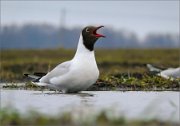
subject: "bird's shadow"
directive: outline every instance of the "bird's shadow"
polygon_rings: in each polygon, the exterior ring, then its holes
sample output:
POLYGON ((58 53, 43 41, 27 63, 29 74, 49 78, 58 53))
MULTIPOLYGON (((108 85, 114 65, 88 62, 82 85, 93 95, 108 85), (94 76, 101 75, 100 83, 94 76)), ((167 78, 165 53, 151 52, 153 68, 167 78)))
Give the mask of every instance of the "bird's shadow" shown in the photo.
POLYGON ((59 92, 50 91, 46 92, 32 93, 35 95, 74 95, 82 97, 93 97, 95 94, 83 92, 73 93, 67 93, 59 92))

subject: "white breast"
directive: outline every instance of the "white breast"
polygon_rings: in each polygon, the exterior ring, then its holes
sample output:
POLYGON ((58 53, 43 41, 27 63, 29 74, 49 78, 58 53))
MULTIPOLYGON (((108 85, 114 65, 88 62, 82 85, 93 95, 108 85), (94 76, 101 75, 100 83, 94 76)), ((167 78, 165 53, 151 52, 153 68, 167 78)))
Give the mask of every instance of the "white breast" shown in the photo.
POLYGON ((80 37, 77 50, 75 55, 73 59, 71 60, 71 64, 68 73, 62 76, 62 75, 58 77, 52 78, 50 81, 51 83, 56 85, 60 89, 64 89, 64 90, 73 92, 78 91, 84 90, 88 88, 90 86, 95 83, 99 76, 99 71, 96 62, 95 58, 94 51, 90 51, 83 45, 82 36, 80 36, 80 37))
MULTIPOLYGON (((99 76, 99 71, 96 62, 95 58, 94 51, 90 51, 87 49, 85 47, 82 42, 82 41, 79 41, 78 48, 76 53, 72 61, 71 71, 72 75, 73 76, 71 76, 73 80, 72 81, 72 85, 70 86, 73 86, 72 89, 76 89, 83 90, 87 88, 93 84, 95 83, 99 76)), ((81 36, 80 39, 81 40, 81 36)))

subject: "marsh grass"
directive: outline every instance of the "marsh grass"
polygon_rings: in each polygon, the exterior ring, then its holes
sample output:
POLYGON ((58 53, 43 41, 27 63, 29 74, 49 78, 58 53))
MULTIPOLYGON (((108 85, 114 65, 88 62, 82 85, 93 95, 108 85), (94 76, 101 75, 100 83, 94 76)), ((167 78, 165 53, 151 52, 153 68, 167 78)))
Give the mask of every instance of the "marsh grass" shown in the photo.
MULTIPOLYGON (((53 115, 55 116, 43 114, 33 110, 31 110, 26 114, 19 113, 18 111, 12 108, 5 108, 0 110, 0 124, 3 126, 93 126, 121 126, 119 125, 128 126, 179 126, 179 124, 178 123, 163 121, 153 119, 143 120, 129 120, 122 116, 119 116, 114 118, 110 118, 107 113, 107 111, 103 111, 98 114, 99 115, 93 116, 88 116, 87 118, 83 119, 75 119, 71 113, 69 112, 64 113, 59 115, 53 115)), ((80 117, 80 112, 79 115, 80 117)))

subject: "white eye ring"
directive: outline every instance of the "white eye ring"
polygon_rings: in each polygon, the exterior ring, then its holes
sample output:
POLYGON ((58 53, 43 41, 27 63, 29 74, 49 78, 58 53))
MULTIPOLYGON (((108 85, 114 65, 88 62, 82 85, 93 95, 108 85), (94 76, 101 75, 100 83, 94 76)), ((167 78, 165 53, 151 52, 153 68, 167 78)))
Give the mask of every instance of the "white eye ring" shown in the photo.
POLYGON ((86 32, 89 32, 89 30, 90 29, 86 28, 86 32))

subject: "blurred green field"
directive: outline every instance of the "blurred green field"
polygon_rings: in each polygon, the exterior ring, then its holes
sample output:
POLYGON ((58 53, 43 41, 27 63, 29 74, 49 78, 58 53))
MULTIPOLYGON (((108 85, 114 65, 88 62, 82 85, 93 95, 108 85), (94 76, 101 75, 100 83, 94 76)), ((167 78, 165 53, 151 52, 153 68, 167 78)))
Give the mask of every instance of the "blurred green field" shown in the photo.
POLYGON ((25 115, 22 114, 15 110, 7 108, 9 109, 0 110, 0 119, 2 126, 28 126, 26 125, 35 126, 122 126, 120 125, 125 126, 179 126, 179 123, 168 121, 163 121, 152 119, 147 119, 143 120, 143 119, 132 120, 126 119, 126 118, 122 116, 114 117, 113 118, 108 116, 107 113, 109 111, 103 111, 97 115, 86 116, 88 117, 86 118, 82 118, 80 119, 81 116, 79 112, 79 117, 77 116, 73 116, 71 112, 64 113, 60 115, 52 116, 40 113, 39 113, 36 111, 29 111, 29 113, 25 115))
MULTIPOLYGON (((109 76, 111 78, 115 75, 116 77, 122 74, 128 74, 132 75, 135 73, 137 73, 145 76, 148 71, 145 64, 154 64, 154 65, 162 68, 175 67, 179 67, 180 59, 180 53, 179 49, 120 49, 110 50, 104 49, 100 49, 96 51, 96 58, 100 72, 100 80, 105 81, 109 80, 109 76)), ((1 82, 19 82, 23 81, 23 73, 43 72, 47 72, 54 68, 57 65, 62 62, 72 59, 76 50, 64 49, 55 49, 51 50, 49 49, 43 50, 5 50, 1 51, 1 72, 0 74, 1 82)))

